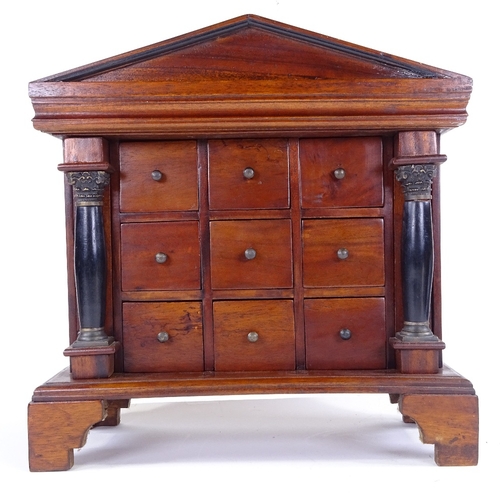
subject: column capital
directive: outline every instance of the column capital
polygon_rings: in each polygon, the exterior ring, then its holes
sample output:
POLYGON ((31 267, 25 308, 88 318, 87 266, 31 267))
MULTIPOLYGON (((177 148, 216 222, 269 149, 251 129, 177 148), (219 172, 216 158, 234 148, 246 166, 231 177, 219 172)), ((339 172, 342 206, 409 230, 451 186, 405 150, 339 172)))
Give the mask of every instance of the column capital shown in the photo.
POLYGON ((394 156, 389 164, 389 168, 396 170, 396 178, 402 185, 405 201, 425 201, 431 199, 432 182, 437 173, 437 167, 447 159, 445 155, 438 154, 438 141, 437 134, 433 131, 407 131, 398 133, 395 139, 394 156))
POLYGON ((104 192, 105 187, 110 183, 110 176, 107 172, 101 171, 78 171, 76 172, 66 172, 66 179, 68 183, 73 186, 73 197, 76 206, 100 206, 103 204, 104 192))
POLYGON ((396 178, 400 183, 402 185, 405 201, 409 201, 428 200, 432 199, 432 182, 437 172, 437 168, 435 164, 411 164, 399 166, 396 172, 396 178))

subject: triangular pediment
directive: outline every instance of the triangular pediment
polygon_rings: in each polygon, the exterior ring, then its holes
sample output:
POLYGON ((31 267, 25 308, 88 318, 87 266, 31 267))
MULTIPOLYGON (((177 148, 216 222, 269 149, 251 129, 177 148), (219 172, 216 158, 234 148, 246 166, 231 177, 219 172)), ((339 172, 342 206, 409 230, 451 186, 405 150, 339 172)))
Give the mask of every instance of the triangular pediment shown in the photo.
POLYGON ((396 130, 446 130, 464 123, 473 81, 468 77, 362 47, 256 16, 248 15, 88 65, 35 81, 30 84, 30 95, 35 111, 35 128, 57 135, 100 135, 108 137, 221 137, 248 135, 323 135, 351 133, 391 133, 396 130))
POLYGON ((361 79, 400 78, 443 78, 449 73, 359 46, 252 15, 248 15, 131 52, 44 79, 42 81, 87 82, 141 81, 145 82, 218 80, 311 79, 339 80, 357 78, 361 79))

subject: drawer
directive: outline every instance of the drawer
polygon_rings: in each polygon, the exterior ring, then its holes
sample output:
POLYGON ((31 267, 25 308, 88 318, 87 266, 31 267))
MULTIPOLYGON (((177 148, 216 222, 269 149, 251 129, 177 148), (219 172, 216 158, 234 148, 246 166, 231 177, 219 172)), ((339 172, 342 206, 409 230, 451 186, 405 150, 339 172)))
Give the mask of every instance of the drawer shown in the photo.
POLYGON ((300 140, 300 161, 302 192, 302 208, 309 208, 379 207, 383 205, 383 152, 381 139, 377 137, 364 138, 306 139, 300 140))
POLYGON ((293 304, 293 300, 247 300, 245 301, 220 301, 213 304, 215 362, 215 369, 219 371, 295 370, 295 342, 293 304))
POLYGON ((122 290, 126 291, 141 290, 167 290, 200 289, 200 253, 197 221, 175 222, 129 223, 121 225, 121 248, 122 290))
POLYGON ((198 197, 197 150, 196 141, 173 141, 171 142, 141 142, 121 143, 120 148, 120 208, 122 212, 190 211, 198 209, 198 197))
POLYGON ((203 371, 204 367, 203 354, 202 322, 201 306, 200 302, 177 302, 133 303, 123 303, 123 338, 124 368, 125 372, 159 372, 182 371, 203 371))
POLYGON ((371 298, 311 299, 304 300, 305 333, 306 337, 306 366, 308 370, 325 369, 384 369, 386 365, 385 298, 371 298))
POLYGON ((304 220, 302 225, 303 235, 303 281, 305 287, 338 287, 361 286, 383 286, 385 281, 384 276, 384 228, 383 219, 375 218, 359 219, 332 219, 304 220))
POLYGON ((211 209, 257 209, 272 208, 277 209, 289 207, 288 156, 287 139, 267 139, 257 140, 249 139, 247 140, 215 140, 209 141, 209 201, 211 209))
POLYGON ((256 220, 214 221, 210 222, 210 236, 212 288, 217 289, 292 288, 291 223, 287 218, 282 220, 256 220))

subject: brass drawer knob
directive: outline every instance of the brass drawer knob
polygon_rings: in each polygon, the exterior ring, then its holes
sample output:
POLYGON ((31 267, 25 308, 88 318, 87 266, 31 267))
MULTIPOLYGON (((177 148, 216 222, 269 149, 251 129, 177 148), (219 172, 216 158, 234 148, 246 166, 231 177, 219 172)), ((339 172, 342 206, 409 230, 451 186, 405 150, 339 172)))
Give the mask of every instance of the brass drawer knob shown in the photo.
POLYGON ((255 250, 252 248, 247 248, 244 253, 245 257, 247 260, 251 260, 255 258, 256 256, 256 250, 255 250))
POLYGON ((352 332, 348 329, 345 328, 341 329, 339 333, 341 338, 344 340, 348 340, 351 338, 352 334, 352 332))
POLYGON ((254 177, 255 173, 254 169, 253 169, 249 167, 243 170, 243 175, 245 179, 251 179, 254 177))
POLYGON ((162 343, 164 343, 168 341, 169 339, 170 338, 168 333, 163 331, 161 332, 159 332, 157 336, 157 340, 162 343))
POLYGON ((166 262, 168 258, 168 257, 165 253, 159 252, 155 255, 155 259, 157 263, 161 264, 166 262))
POLYGON ((345 248, 341 248, 337 250, 337 255, 339 259, 344 260, 348 258, 349 254, 348 250, 345 248))
POLYGON ((251 332, 249 332, 247 336, 248 341, 253 343, 257 341, 259 337, 257 332, 253 331, 251 332))
POLYGON ((156 181, 160 181, 162 179, 163 175, 159 170, 154 170, 151 174, 152 179, 156 181))
POLYGON ((334 172, 334 174, 335 178, 341 180, 339 179, 344 179, 345 177, 346 172, 345 171, 343 168, 337 168, 334 172))

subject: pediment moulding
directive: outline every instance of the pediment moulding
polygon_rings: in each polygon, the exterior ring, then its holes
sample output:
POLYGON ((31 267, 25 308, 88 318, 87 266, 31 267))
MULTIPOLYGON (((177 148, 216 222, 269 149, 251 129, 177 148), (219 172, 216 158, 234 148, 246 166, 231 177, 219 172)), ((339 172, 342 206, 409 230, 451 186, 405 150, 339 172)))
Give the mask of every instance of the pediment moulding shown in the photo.
POLYGON ((399 130, 433 130, 440 132, 459 126, 467 120, 466 108, 472 88, 472 81, 469 77, 418 63, 252 15, 247 15, 124 54, 32 82, 30 86, 30 95, 35 109, 34 126, 39 130, 60 136, 149 137, 159 138, 232 136, 270 136, 334 135, 342 129, 342 134, 377 134, 399 130))

